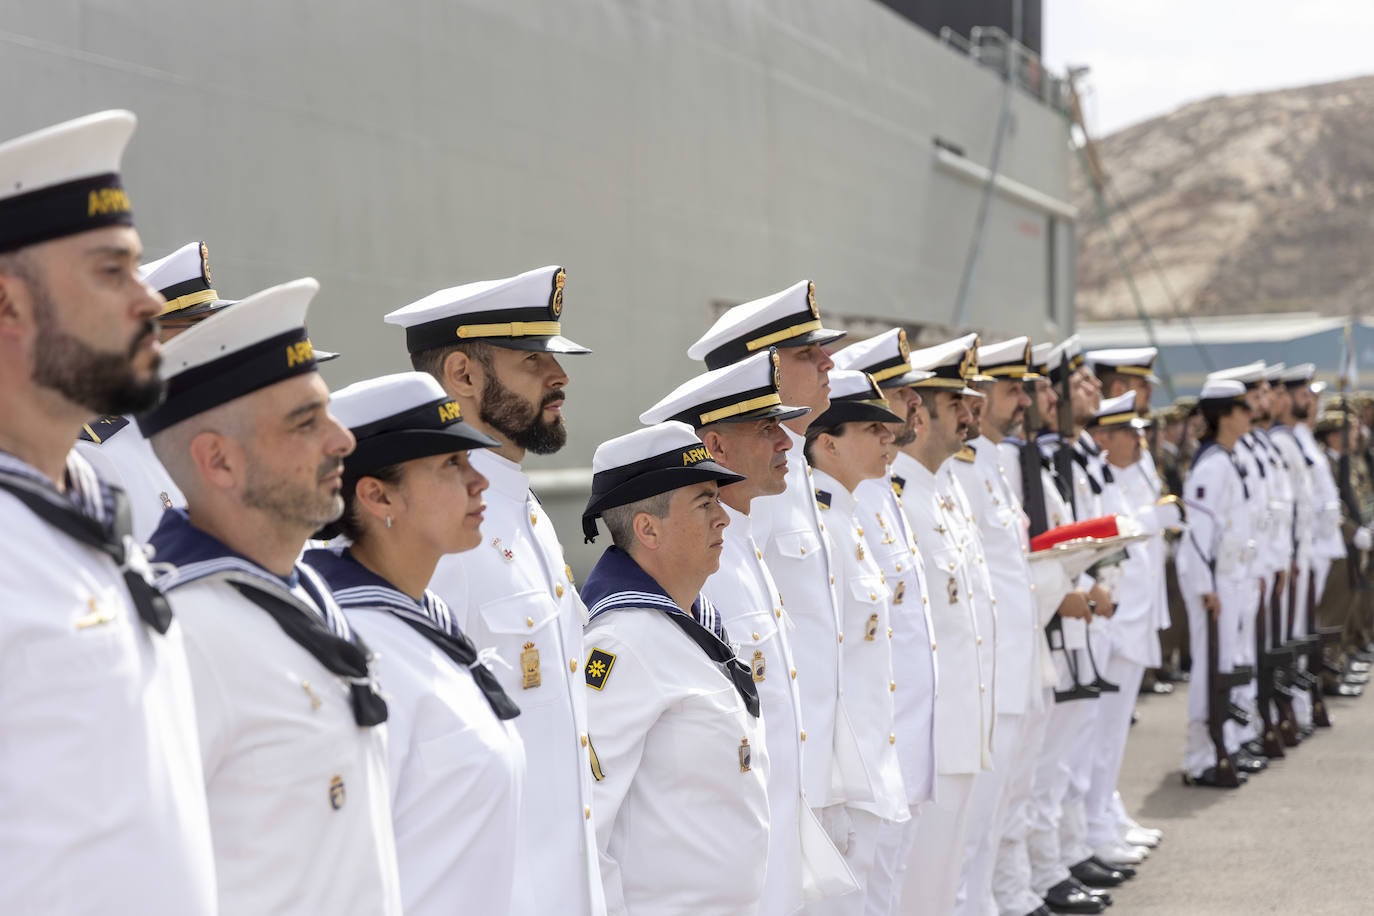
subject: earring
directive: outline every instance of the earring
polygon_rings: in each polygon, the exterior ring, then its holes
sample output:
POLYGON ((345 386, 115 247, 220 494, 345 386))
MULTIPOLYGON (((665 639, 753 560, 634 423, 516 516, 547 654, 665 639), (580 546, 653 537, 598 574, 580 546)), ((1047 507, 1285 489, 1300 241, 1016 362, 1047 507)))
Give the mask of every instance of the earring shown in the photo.
POLYGON ((392 526, 392 517, 388 514, 385 520, 385 525, 389 530, 392 526))

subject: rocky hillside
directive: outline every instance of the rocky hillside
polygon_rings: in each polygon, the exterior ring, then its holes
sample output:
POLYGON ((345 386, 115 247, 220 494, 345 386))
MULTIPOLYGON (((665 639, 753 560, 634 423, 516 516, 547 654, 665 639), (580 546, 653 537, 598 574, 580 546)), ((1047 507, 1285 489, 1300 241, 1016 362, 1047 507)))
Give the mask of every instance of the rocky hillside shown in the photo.
MULTIPOLYGON (((1244 96, 1210 98, 1108 136, 1099 142, 1100 157, 1109 180, 1109 207, 1126 203, 1184 311, 1196 315, 1312 310, 1332 314, 1374 310, 1374 76, 1334 83, 1244 96)), ((1081 173, 1074 194, 1079 211, 1079 319, 1133 318, 1135 308, 1081 173)), ((1114 212, 1111 225, 1123 245, 1148 312, 1159 317, 1173 314, 1164 287, 1133 236, 1123 213, 1114 212)))

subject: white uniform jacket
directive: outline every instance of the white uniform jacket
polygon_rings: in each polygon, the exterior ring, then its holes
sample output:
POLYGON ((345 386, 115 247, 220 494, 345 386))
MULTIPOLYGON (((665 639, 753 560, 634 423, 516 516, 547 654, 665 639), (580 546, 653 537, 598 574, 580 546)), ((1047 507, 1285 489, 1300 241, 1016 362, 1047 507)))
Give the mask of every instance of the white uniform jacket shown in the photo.
POLYGON ((1257 548, 1253 535, 1253 522, 1246 510, 1249 488, 1247 479, 1242 476, 1242 466, 1234 453, 1213 442, 1205 442, 1196 455, 1185 483, 1185 499, 1188 511, 1189 529, 1184 533, 1176 558, 1180 590, 1186 595, 1195 596, 1217 591, 1219 582, 1236 582, 1252 577, 1257 548))
POLYGON ((173 567, 158 579, 183 627, 192 676, 217 873, 220 916, 259 916, 267 913, 398 914, 402 912, 386 770, 385 726, 360 727, 355 719, 350 687, 286 634, 272 616, 239 591, 238 584, 268 594, 306 614, 331 622, 330 630, 342 636, 347 625, 319 575, 298 564, 291 584, 257 566, 190 524, 184 509, 167 512, 151 540, 157 560, 173 567))
POLYGON ((851 806, 892 822, 907 821, 909 814, 897 751, 894 715, 895 676, 893 671, 891 597, 883 572, 872 555, 868 534, 882 529, 857 517, 857 502, 849 491, 824 471, 812 469, 817 501, 826 519, 835 550, 836 587, 842 610, 845 690, 873 801, 850 802, 851 806))
POLYGON ((787 456, 786 491, 780 494, 756 499, 751 502, 751 518, 754 537, 783 597, 783 607, 794 625, 790 644, 799 671, 802 711, 808 738, 803 747, 803 777, 807 800, 813 809, 851 801, 872 800, 844 696, 842 646, 838 640, 842 625, 835 589, 835 571, 831 544, 815 500, 810 469, 803 455, 803 439, 788 430, 792 443, 787 456))
POLYGON ((1115 610, 1111 620, 1111 643, 1113 653, 1145 667, 1156 667, 1161 663, 1160 650, 1157 588, 1163 588, 1165 549, 1163 534, 1153 522, 1158 491, 1151 487, 1143 466, 1138 462, 1124 468, 1111 467, 1112 481, 1104 484, 1105 491, 1115 493, 1115 499, 1123 514, 1138 521, 1152 535, 1148 540, 1132 543, 1126 547, 1127 558, 1121 563, 1115 610))
POLYGON ((899 452, 892 466, 892 474, 903 479, 902 506, 919 547, 930 592, 932 622, 942 663, 935 707, 935 740, 937 767, 940 774, 972 774, 992 767, 991 744, 994 723, 992 690, 982 665, 977 614, 972 606, 968 566, 937 488, 935 476, 911 456, 899 452))
POLYGON ((954 463, 970 463, 973 459, 970 449, 963 449, 961 453, 944 461, 936 475, 937 491, 960 546, 960 553, 965 559, 971 590, 971 600, 978 622, 977 645, 993 723, 1000 711, 996 704, 997 656, 997 599, 993 592, 982 541, 969 499, 953 472, 954 463))
POLYGON ((459 664, 408 621, 449 634, 455 631, 447 607, 430 592, 419 603, 361 565, 348 554, 312 549, 304 560, 325 579, 340 607, 375 655, 374 667, 387 699, 388 776, 404 912, 409 916, 439 916, 461 910, 485 913, 509 912, 517 852, 517 833, 525 770, 524 748, 512 721, 500 719, 469 668, 459 664))
MULTIPOLYGON (((205 916, 215 913, 215 875, 191 689, 180 621, 161 635, 141 621, 114 560, 44 522, 15 497, 0 490, 5 562, 0 568, 0 849, 6 875, 0 883, 0 913, 69 916, 121 913, 205 916)), ((106 525, 110 521, 93 470, 75 451, 68 455, 68 496, 89 516, 106 525)), ((35 468, 0 452, 0 472, 65 500, 35 468)))
POLYGON ((1342 511, 1338 486, 1325 450, 1316 441, 1311 428, 1305 423, 1300 422, 1293 429, 1294 436, 1304 456, 1313 460, 1311 467, 1313 479, 1315 508, 1314 513, 1314 556, 1329 561, 1346 557, 1346 545, 1341 531, 1342 511))
POLYGON ((446 556, 440 562, 429 588, 450 606, 456 623, 480 649, 493 647, 503 663, 492 665, 504 688, 522 711, 514 722, 525 746, 527 766, 512 909, 513 916, 544 916, 554 912, 571 916, 597 916, 605 911, 597 862, 594 826, 586 810, 593 800, 586 739, 586 689, 582 676, 582 628, 587 616, 550 519, 529 488, 529 479, 518 465, 488 450, 472 451, 470 461, 488 480, 482 545, 465 553, 446 556))
POLYGON ((1291 480, 1276 449, 1265 431, 1256 429, 1239 438, 1233 451, 1244 474, 1247 493, 1245 497, 1253 529, 1256 550, 1253 556, 1253 575, 1257 577, 1272 576, 1280 570, 1287 570, 1295 560, 1293 537, 1294 497, 1291 480))
POLYGON ((1315 556, 1315 546, 1317 539, 1316 525, 1321 505, 1315 471, 1316 460, 1306 454, 1290 428, 1276 423, 1269 431, 1270 440, 1282 458, 1293 498, 1292 535, 1295 551, 1295 562, 1300 566, 1309 566, 1315 556))
MULTIPOLYGON (((595 772, 595 819, 608 911, 616 916, 750 916, 757 914, 764 887, 769 842, 768 755, 763 721, 750 714, 732 678, 669 616, 684 614, 628 555, 612 547, 601 558, 585 585, 593 616, 586 632, 586 686, 595 772)), ((693 605, 693 619, 726 640, 710 602, 700 599, 693 605)))
POLYGON ((972 506, 973 518, 981 539, 986 566, 996 604, 996 713, 1019 716, 1042 706, 1041 679, 1046 643, 1031 587, 1029 566, 1026 558, 1028 521, 1003 472, 1000 451, 991 440, 981 436, 968 443, 975 453, 973 462, 952 460, 946 465, 959 481, 972 506))
POLYGON ((137 543, 147 543, 166 508, 185 508, 185 498, 155 455, 149 441, 143 437, 137 424, 131 417, 109 416, 95 419, 88 424, 75 445, 103 480, 125 490, 130 502, 132 533, 137 543))
POLYGON ((842 856, 834 847, 804 799, 802 787, 802 747, 805 722, 802 716, 799 684, 806 674, 797 670, 790 646, 791 618, 783 608, 781 596, 751 532, 751 517, 726 506, 730 521, 725 531, 719 570, 708 579, 701 593, 714 607, 728 630, 738 658, 748 665, 759 694, 769 753, 768 797, 771 823, 766 881, 758 914, 790 914, 800 911, 806 899, 817 898, 852 882, 842 856))
POLYGON ((938 689, 938 655, 923 562, 897 492, 904 482, 889 477, 861 482, 855 491, 858 519, 875 523, 876 529, 865 529, 870 552, 881 570, 892 595, 891 617, 893 630, 894 706, 896 745, 908 805, 913 807, 933 798, 936 768, 934 731, 936 696, 938 689))

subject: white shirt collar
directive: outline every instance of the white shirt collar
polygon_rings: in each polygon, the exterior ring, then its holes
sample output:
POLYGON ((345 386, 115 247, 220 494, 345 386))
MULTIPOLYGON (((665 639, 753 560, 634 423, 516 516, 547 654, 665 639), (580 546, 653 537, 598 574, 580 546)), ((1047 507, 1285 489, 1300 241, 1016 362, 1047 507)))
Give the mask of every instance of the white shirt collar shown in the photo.
POLYGON ((530 491, 530 479, 519 464, 488 449, 474 450, 471 454, 471 460, 481 473, 488 479, 490 492, 498 493, 505 497, 524 503, 530 491))
POLYGON ((812 481, 816 488, 825 491, 830 494, 830 511, 841 513, 847 517, 853 517, 856 507, 856 501, 852 493, 848 491, 832 476, 813 466, 812 471, 812 481))

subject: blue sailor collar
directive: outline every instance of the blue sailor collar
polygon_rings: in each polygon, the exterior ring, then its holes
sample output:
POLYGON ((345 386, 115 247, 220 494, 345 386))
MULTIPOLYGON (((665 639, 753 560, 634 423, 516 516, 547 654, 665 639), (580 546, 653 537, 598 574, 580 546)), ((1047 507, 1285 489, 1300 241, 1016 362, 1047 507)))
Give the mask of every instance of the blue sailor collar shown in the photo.
POLYGON ((300 581, 298 564, 290 577, 278 576, 231 548, 215 537, 191 524, 187 510, 179 508, 166 511, 148 542, 153 548, 152 560, 159 566, 172 568, 161 573, 158 584, 165 591, 218 572, 232 569, 266 581, 278 587, 294 588, 300 581))
POLYGON ((303 561, 324 579, 339 606, 347 610, 360 609, 385 609, 439 628, 443 632, 453 635, 457 632, 450 609, 439 597, 426 588, 422 601, 418 601, 360 563, 347 548, 339 549, 314 549, 304 552, 303 561))
MULTIPOLYGON (((579 591, 589 610, 589 619, 594 619, 602 613, 619 608, 654 608, 669 613, 684 614, 653 577, 643 570, 628 554, 612 545, 603 554, 579 591)), ((691 605, 690 617, 723 640, 723 625, 716 609, 702 594, 691 605)))

